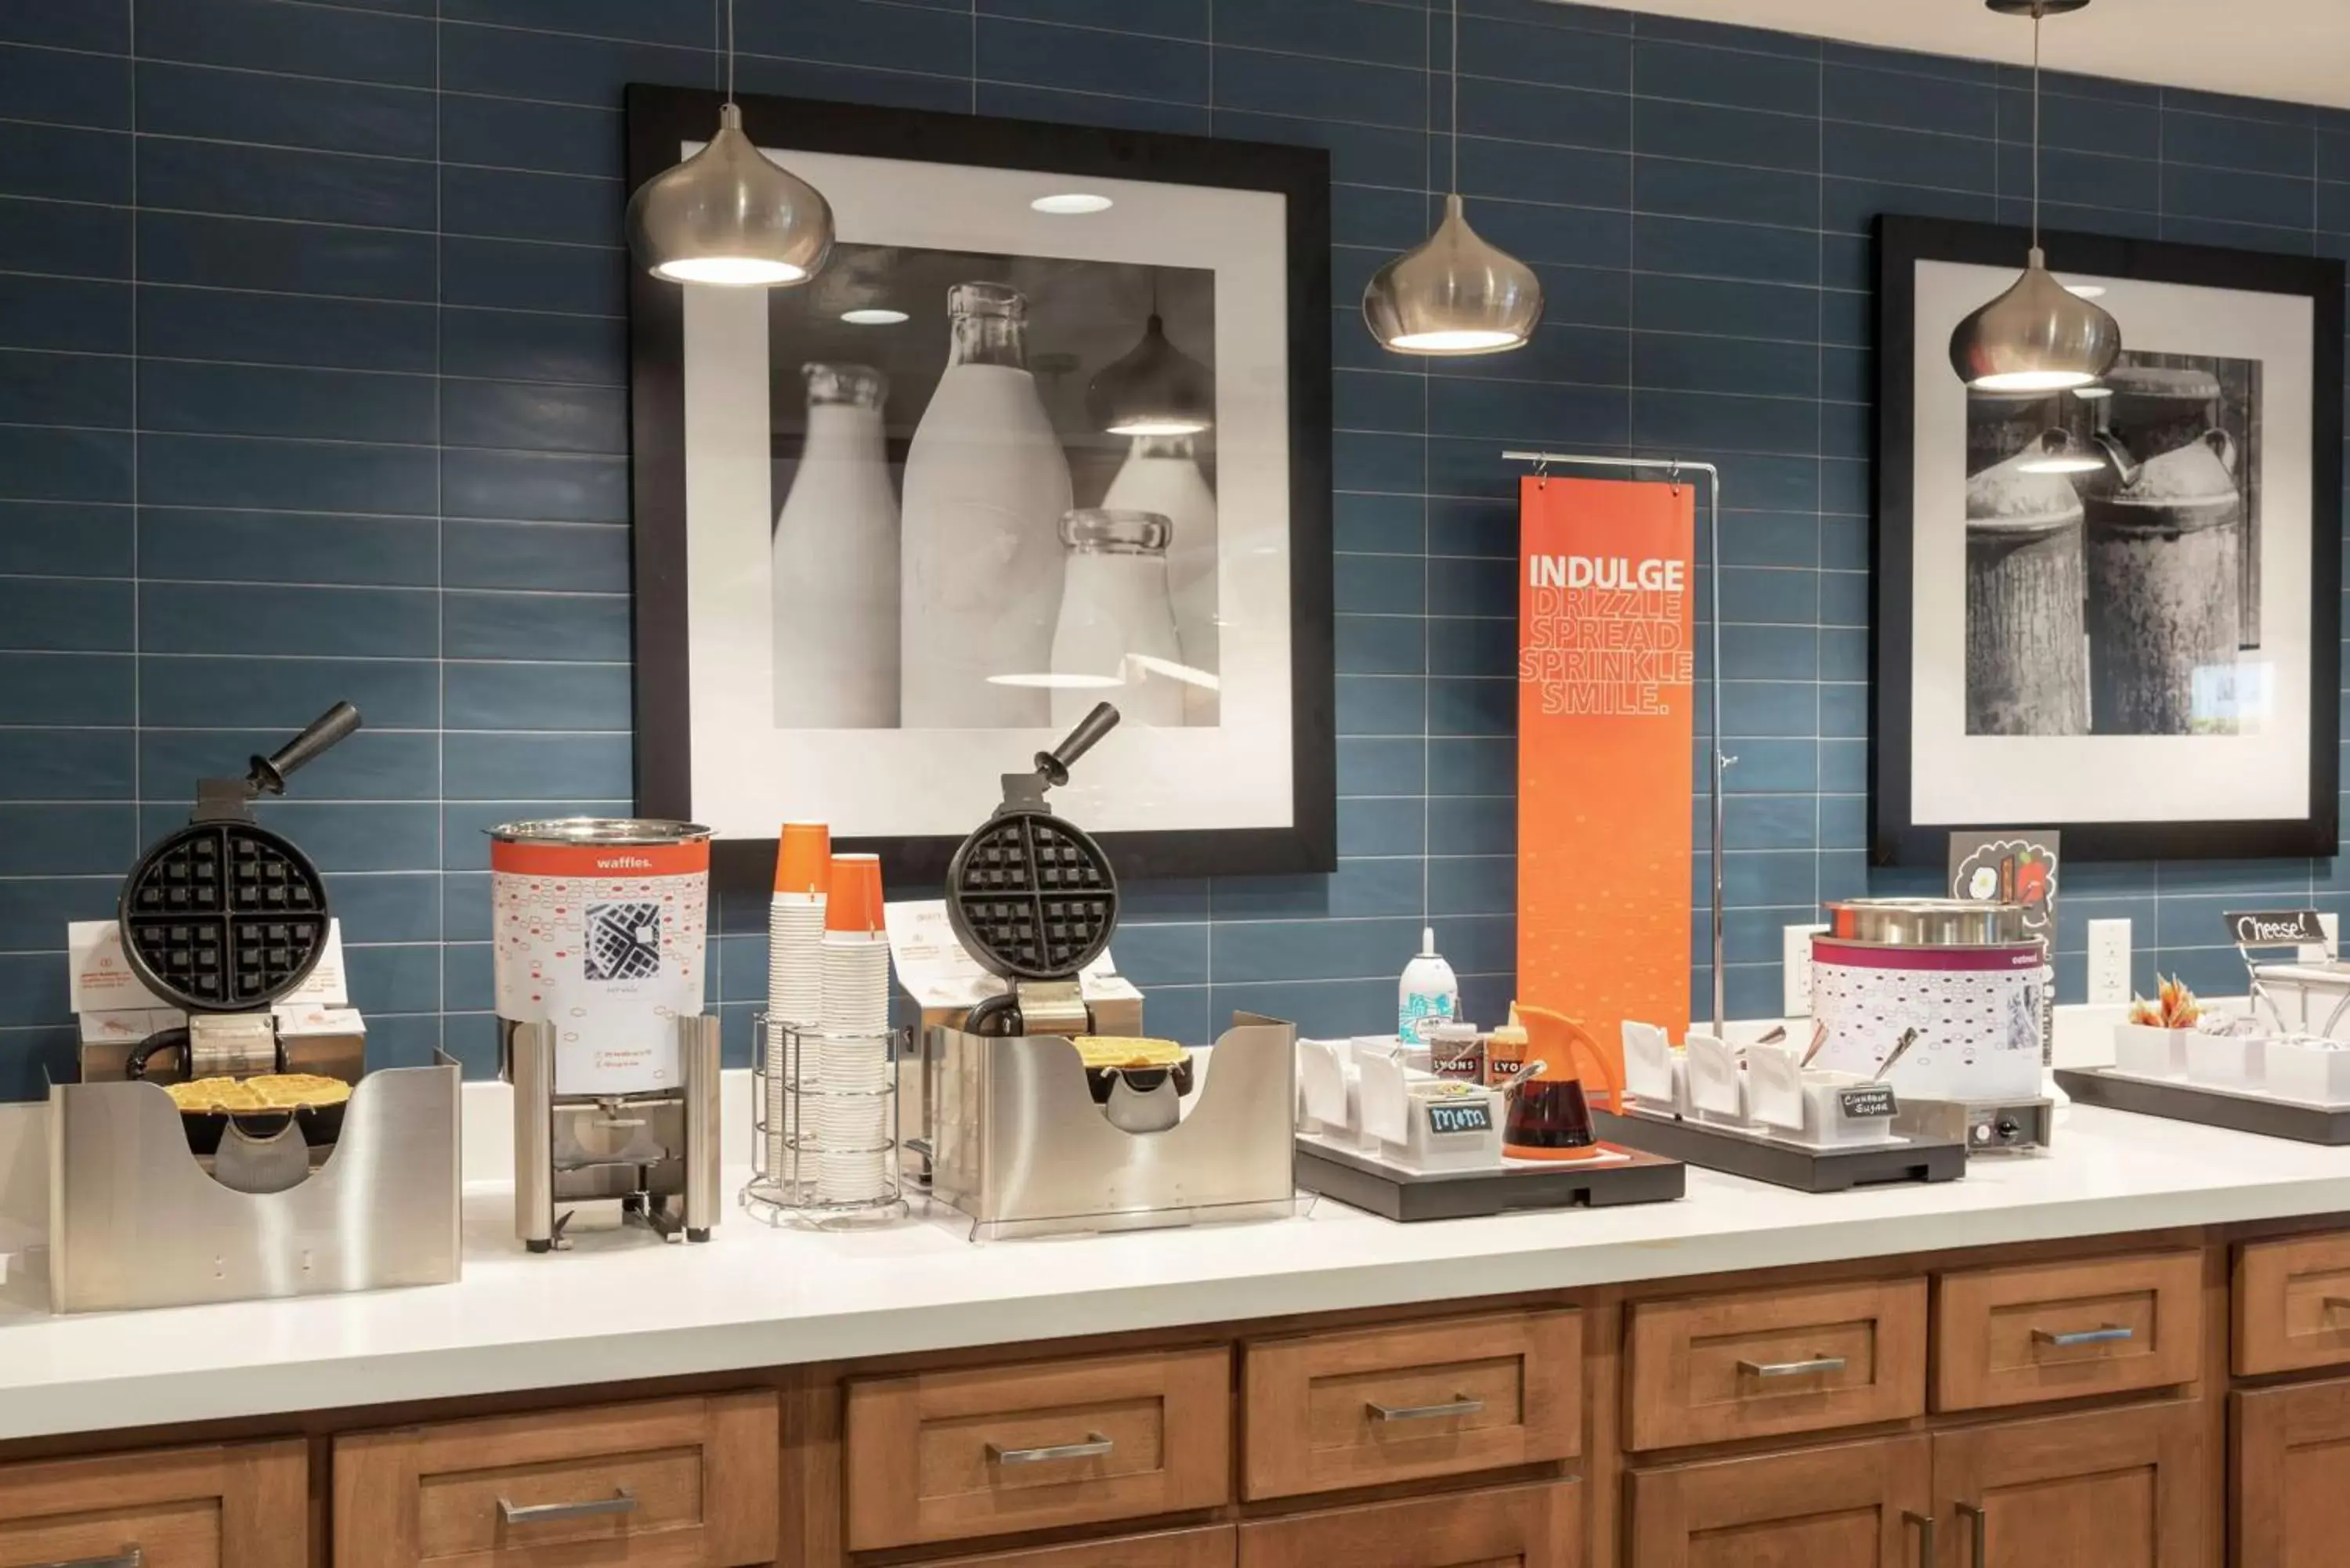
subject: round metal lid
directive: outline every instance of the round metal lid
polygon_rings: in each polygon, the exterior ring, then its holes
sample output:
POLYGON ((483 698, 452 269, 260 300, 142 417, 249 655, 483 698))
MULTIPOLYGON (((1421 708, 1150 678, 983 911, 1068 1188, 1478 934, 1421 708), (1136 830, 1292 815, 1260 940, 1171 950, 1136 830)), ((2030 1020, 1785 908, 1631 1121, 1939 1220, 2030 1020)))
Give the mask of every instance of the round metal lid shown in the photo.
POLYGON ((673 845, 711 839, 713 830, 702 825, 671 820, 579 816, 521 821, 494 826, 484 831, 499 842, 607 846, 673 845))

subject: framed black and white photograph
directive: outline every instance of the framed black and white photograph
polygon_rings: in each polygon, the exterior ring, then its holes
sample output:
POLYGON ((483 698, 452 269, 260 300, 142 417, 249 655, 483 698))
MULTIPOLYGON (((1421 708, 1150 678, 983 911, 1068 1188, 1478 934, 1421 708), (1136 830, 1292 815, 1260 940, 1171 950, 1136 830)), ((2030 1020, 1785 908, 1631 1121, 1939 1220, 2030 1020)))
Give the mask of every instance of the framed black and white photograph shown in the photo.
MULTIPOLYGON (((764 153, 823 192, 835 213, 835 246, 812 281, 776 290, 684 287, 639 274, 632 282, 639 810, 711 825, 727 858, 751 867, 785 819, 826 820, 847 846, 880 851, 889 877, 930 877, 1001 797, 1000 781, 1107 700, 1122 722, 1055 796, 1055 808, 1102 836, 1127 876, 1326 869, 1335 865, 1335 750, 1331 668, 1327 154, 1313 150, 822 102, 741 97, 745 130, 764 153)), ((628 101, 631 187, 698 149, 717 116, 714 94, 632 86, 628 101)))
POLYGON ((2042 236, 2051 267, 2064 286, 2095 299, 2120 326, 2121 357, 2096 385, 2059 391, 1989 392, 1960 381, 1949 358, 1953 328, 2013 282, 2033 240, 2020 228, 1887 216, 1878 244, 1878 443, 1872 718, 1872 850, 1879 864, 1939 864, 1951 832, 2028 820, 2060 831, 2071 859, 2333 855, 2336 846, 2345 268, 2336 261, 2060 233, 2042 236))

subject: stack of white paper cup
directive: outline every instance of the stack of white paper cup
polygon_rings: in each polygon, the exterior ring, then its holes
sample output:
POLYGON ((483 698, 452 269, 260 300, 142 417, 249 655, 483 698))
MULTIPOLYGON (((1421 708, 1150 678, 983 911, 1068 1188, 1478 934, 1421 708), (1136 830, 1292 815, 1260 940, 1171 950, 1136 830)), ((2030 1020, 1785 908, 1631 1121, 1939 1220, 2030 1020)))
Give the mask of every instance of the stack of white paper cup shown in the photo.
POLYGON ((822 953, 822 1032, 816 1067, 817 1135, 824 1149, 815 1196, 819 1203, 876 1202, 887 1196, 889 1164, 893 1156, 889 1112, 891 1104, 889 1049, 889 958, 878 857, 844 855, 832 857, 822 953))
MULTIPOLYGON (((793 1068, 789 1059, 790 1028, 816 1028, 822 1020, 824 930, 830 863, 828 827, 817 823, 786 823, 782 827, 770 909, 769 1029, 764 1044, 764 1169, 770 1182, 785 1183, 795 1175, 785 1139, 790 1120, 786 1090, 793 1068)), ((816 1174, 812 1170, 796 1173, 804 1179, 816 1174)))

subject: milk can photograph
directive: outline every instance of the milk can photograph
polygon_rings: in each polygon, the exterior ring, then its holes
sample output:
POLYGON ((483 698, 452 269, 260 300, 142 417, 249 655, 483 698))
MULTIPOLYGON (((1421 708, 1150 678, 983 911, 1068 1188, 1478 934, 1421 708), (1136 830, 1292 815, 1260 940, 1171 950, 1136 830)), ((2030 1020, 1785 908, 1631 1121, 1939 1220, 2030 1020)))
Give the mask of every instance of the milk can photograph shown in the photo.
POLYGON ((1966 723, 1968 734, 2237 734, 2265 722, 2269 690, 2261 636, 2261 364, 2253 359, 2127 351, 2100 387, 2022 395, 1969 389, 1966 428, 1966 723))

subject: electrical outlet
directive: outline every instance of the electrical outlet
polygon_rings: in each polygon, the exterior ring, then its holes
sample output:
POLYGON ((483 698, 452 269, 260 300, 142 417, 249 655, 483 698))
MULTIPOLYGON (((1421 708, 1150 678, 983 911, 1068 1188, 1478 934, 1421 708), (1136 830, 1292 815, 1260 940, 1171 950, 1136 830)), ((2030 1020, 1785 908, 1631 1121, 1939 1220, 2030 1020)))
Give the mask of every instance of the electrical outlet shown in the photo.
POLYGON ((1811 978, 1811 937, 1828 929, 1825 925, 1789 925, 1783 929, 1783 1014, 1788 1018, 1807 1017, 1811 1011, 1810 985, 1811 978))
POLYGON ((2087 924, 2087 1001, 2094 1004, 2124 1004, 2131 999, 2131 922, 2126 919, 2091 919, 2087 924))

